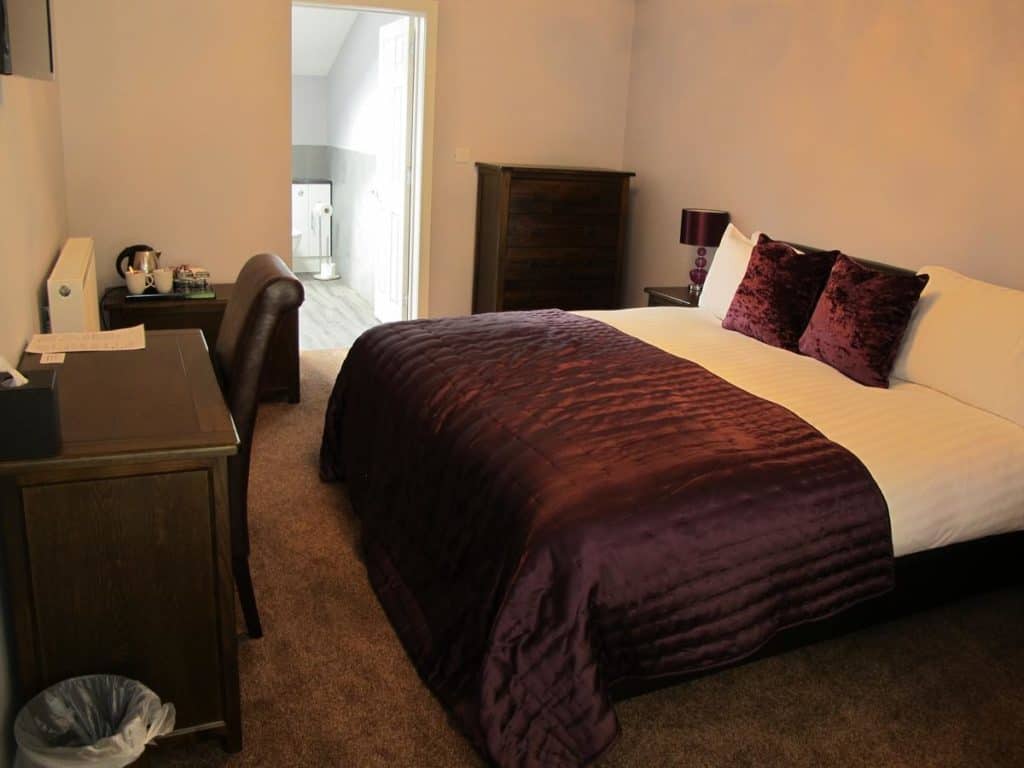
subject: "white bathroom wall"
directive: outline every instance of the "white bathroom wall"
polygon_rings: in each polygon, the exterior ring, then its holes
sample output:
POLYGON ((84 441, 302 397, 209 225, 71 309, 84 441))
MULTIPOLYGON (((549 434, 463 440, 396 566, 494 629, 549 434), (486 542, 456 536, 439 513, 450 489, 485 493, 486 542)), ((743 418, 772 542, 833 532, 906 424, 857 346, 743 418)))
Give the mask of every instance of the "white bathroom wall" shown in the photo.
POLYGON ((377 103, 378 40, 380 27, 396 19, 395 15, 365 12, 360 14, 351 28, 327 77, 327 126, 334 199, 334 253, 343 281, 372 304, 374 283, 374 262, 383 221, 379 202, 374 193, 379 114, 377 103))
POLYGON ((314 76, 292 76, 292 145, 322 146, 328 144, 327 89, 327 78, 314 76))
POLYGON ((327 77, 328 100, 328 144, 339 148, 371 155, 376 153, 376 144, 378 115, 377 106, 377 82, 379 29, 387 23, 396 19, 395 15, 365 12, 358 15, 327 77))

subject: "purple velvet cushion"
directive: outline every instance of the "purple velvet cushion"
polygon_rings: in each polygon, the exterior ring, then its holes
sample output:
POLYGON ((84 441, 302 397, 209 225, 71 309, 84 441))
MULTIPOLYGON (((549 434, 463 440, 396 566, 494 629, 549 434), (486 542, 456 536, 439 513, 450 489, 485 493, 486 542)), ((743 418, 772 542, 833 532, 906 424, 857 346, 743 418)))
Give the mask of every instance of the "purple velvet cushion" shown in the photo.
POLYGON ((800 337, 806 327, 839 251, 821 252, 801 254, 787 244, 774 241, 762 234, 751 255, 745 275, 738 288, 722 324, 723 328, 737 331, 771 345, 797 352, 800 337))
POLYGON ((854 380, 867 386, 888 387, 888 378, 907 326, 921 293, 928 281, 928 275, 895 275, 882 273, 860 265, 840 254, 808 326, 799 341, 799 351, 824 362, 854 380))

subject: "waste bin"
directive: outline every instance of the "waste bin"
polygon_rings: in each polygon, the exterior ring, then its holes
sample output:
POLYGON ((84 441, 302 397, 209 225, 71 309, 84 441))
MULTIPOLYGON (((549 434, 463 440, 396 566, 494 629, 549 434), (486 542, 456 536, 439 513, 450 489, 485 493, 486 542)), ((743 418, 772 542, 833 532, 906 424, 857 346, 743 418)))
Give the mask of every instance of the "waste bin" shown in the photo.
POLYGON ((173 729, 175 717, 174 704, 163 704, 154 692, 138 681, 115 675, 92 675, 68 679, 44 690, 27 703, 18 714, 13 728, 18 749, 14 768, 67 768, 73 766, 90 766, 94 768, 119 768, 138 760, 149 742, 173 729))

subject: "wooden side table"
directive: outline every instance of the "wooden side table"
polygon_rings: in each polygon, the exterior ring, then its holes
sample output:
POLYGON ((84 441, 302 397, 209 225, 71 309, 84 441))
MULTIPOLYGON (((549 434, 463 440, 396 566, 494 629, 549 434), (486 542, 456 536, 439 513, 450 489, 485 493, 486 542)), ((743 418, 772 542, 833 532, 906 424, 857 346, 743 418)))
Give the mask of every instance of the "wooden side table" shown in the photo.
MULTIPOLYGON (((126 287, 111 288, 105 293, 101 302, 101 313, 105 329, 115 329, 144 324, 148 330, 198 328, 202 330, 212 356, 226 306, 233 292, 234 284, 213 284, 216 299, 128 299, 126 287)), ((278 398, 285 394, 289 403, 298 403, 300 399, 298 340, 298 312, 294 311, 283 316, 274 340, 269 351, 261 385, 261 396, 264 400, 278 398)))
POLYGON ((644 291, 648 296, 648 306, 673 306, 691 308, 697 308, 700 294, 690 290, 688 286, 672 286, 670 287, 645 287, 644 291))

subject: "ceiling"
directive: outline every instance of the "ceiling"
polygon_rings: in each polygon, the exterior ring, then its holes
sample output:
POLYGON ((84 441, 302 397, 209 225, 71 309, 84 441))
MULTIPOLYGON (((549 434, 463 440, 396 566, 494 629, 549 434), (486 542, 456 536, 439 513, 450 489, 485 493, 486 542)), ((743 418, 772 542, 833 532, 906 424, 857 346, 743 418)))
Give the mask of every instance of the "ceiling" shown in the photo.
POLYGON ((292 5, 292 74, 302 76, 324 76, 328 74, 353 24, 358 16, 358 12, 334 8, 299 6, 292 5))

